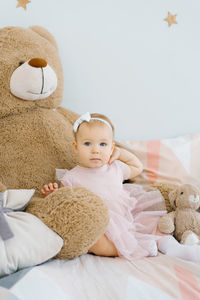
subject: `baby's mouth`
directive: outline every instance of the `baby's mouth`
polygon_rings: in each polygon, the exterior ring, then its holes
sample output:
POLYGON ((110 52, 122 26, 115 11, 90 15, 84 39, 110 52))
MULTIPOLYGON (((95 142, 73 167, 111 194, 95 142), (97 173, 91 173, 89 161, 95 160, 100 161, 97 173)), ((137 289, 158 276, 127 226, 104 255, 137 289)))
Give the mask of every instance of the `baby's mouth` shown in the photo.
POLYGON ((102 159, 98 158, 93 158, 89 160, 96 161, 100 161, 102 159))

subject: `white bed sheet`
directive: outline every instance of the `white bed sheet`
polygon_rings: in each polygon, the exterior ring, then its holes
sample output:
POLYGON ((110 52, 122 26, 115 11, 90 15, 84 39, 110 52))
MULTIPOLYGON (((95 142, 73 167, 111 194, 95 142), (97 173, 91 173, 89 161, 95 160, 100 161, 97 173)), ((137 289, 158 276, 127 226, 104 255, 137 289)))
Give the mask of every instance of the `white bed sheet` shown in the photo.
POLYGON ((130 262, 120 258, 104 258, 91 255, 84 255, 72 260, 52 260, 36 268, 47 275, 63 292, 66 296, 67 300, 105 300, 109 299, 116 300, 128 300, 132 299, 143 300, 170 300, 174 299, 187 300, 200 300, 200 263, 197 264, 192 262, 182 260, 177 258, 160 254, 156 257, 146 258, 130 262))

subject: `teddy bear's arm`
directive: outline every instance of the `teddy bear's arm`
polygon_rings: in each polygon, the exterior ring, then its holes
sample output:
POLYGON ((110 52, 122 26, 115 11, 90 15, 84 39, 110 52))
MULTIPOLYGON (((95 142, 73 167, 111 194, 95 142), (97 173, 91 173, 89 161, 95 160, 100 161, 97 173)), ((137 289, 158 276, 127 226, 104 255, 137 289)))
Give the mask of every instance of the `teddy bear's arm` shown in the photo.
POLYGON ((80 115, 70 110, 66 109, 62 107, 58 107, 57 109, 57 113, 58 112, 62 115, 73 125, 76 120, 80 117, 80 115))
POLYGON ((174 231, 175 227, 174 225, 175 211, 171 212, 161 217, 158 223, 158 227, 161 232, 164 233, 172 233, 174 231))

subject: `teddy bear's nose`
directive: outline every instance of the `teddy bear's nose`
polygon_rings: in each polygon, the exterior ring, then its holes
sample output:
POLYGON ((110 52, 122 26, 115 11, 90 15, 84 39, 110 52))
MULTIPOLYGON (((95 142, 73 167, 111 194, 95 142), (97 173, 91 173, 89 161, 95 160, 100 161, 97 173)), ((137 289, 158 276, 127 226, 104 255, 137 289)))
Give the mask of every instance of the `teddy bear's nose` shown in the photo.
POLYGON ((47 64, 46 60, 45 60, 41 58, 33 58, 27 63, 31 66, 37 68, 43 68, 47 66, 47 64))

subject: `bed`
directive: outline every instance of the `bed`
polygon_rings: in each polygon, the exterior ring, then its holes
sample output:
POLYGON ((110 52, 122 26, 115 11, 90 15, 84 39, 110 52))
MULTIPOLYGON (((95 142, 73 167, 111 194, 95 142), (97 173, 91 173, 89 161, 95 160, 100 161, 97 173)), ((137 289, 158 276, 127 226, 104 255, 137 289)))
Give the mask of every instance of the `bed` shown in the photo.
POLYGON ((51 260, 38 266, 31 268, 26 268, 15 273, 5 277, 0 280, 0 299, 41 300, 47 299, 50 300, 76 300, 80 299, 85 300, 95 299, 98 300, 107 299, 124 300, 139 299, 170 300, 174 299, 189 300, 196 300, 200 299, 200 264, 186 261, 173 257, 166 256, 159 253, 158 257, 146 258, 131 262, 118 258, 112 258, 98 257, 87 254, 72 260, 51 260))
MULTIPOLYGON (((88 300, 93 299, 97 300, 108 299, 122 300, 137 299, 170 300, 174 299, 187 300, 196 300, 200 299, 200 262, 196 263, 165 255, 159 252, 158 257, 149 257, 137 260, 131 262, 120 258, 112 258, 100 257, 89 254, 83 255, 74 259, 68 260, 51 259, 44 263, 33 267, 24 268, 10 275, 0 279, 0 299, 37 300, 51 299, 68 300, 88 300)), ((137 154, 143 162, 145 169, 141 176, 138 177, 136 182, 145 186, 155 184, 160 182, 177 184, 188 182, 199 186, 198 172, 200 172, 198 164, 193 163, 197 154, 197 150, 200 145, 200 134, 195 134, 165 140, 133 142, 133 141, 122 142, 121 145, 137 154)))

